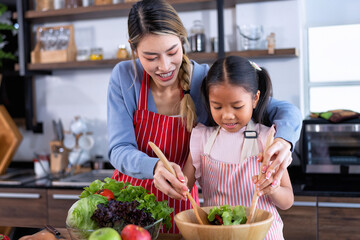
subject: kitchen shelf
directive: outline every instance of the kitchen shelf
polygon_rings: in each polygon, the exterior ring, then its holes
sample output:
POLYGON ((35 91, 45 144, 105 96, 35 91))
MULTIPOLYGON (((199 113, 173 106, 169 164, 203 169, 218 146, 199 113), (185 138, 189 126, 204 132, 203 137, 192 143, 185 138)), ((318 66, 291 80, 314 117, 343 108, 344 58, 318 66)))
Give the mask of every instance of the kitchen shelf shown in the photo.
MULTIPOLYGON (((135 2, 124 3, 103 5, 96 5, 85 7, 69 8, 65 8, 56 10, 40 11, 30 10, 25 12, 24 17, 27 20, 39 23, 61 21, 68 21, 90 19, 108 18, 115 17, 127 17, 130 9, 135 2)), ((217 9, 216 0, 166 0, 178 11, 193 11, 200 10, 217 9)), ((282 0, 224 0, 224 8, 229 8, 233 7, 237 4, 246 3, 256 2, 277 1, 284 1, 282 0)), ((17 19, 17 13, 12 14, 14 19, 17 19)))
POLYGON ((226 56, 231 56, 229 55, 235 56, 239 56, 247 58, 272 58, 291 57, 297 57, 298 55, 298 50, 295 48, 287 48, 283 49, 275 49, 275 53, 273 54, 269 54, 267 49, 257 50, 237 51, 228 52, 227 51, 226 56))
MULTIPOLYGON (((87 61, 61 62, 59 63, 44 63, 28 64, 28 69, 36 71, 49 70, 82 69, 105 68, 113 68, 116 64, 123 60, 117 59, 105 59, 107 60, 87 61)), ((291 57, 295 57, 299 54, 296 48, 288 48, 286 49, 275 49, 275 54, 268 54, 267 50, 259 50, 237 51, 227 52, 226 56, 234 55, 232 56, 240 56, 250 58, 272 58, 291 57)), ((213 63, 218 57, 217 53, 212 52, 210 53, 203 52, 205 53, 192 53, 186 54, 189 58, 196 61, 200 63, 213 63)))
MULTIPOLYGON (((40 11, 30 10, 25 12, 24 17, 27 20, 40 23, 47 22, 51 22, 64 20, 69 21, 73 20, 92 19, 104 18, 119 17, 127 17, 130 9, 135 2, 128 2, 130 3, 125 3, 102 5, 96 5, 85 7, 69 8, 65 8, 56 10, 40 11)), ((216 9, 216 1, 212 0, 167 0, 177 11, 189 11, 209 9, 216 9)), ((12 18, 17 19, 17 13, 14 13, 12 18)))

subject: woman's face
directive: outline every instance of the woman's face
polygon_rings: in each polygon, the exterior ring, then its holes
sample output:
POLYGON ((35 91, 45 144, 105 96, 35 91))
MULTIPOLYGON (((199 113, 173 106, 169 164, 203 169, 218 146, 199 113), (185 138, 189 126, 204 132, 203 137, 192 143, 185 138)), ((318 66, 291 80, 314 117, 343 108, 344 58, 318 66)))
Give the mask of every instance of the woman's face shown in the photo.
POLYGON ((178 83, 177 78, 182 61, 183 54, 181 41, 178 36, 167 34, 169 35, 163 35, 147 34, 139 43, 136 52, 142 65, 144 69, 151 77, 157 86, 157 87, 162 88, 170 86, 174 86, 178 87, 178 83))
POLYGON ((233 85, 226 83, 214 85, 209 88, 209 100, 211 113, 214 120, 217 124, 226 130, 230 132, 237 132, 249 122, 252 116, 253 110, 256 107, 260 94, 259 90, 255 96, 251 93, 247 92, 244 88, 239 86, 233 85))

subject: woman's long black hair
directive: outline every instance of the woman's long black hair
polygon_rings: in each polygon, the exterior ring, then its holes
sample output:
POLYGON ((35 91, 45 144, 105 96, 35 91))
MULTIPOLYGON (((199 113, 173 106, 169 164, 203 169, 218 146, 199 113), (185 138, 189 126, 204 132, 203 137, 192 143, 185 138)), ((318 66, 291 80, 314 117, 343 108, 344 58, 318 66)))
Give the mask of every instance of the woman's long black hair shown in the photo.
POLYGON ((208 123, 212 126, 217 126, 211 115, 209 100, 209 90, 211 86, 222 84, 226 82, 232 85, 243 87, 247 92, 252 93, 254 98, 258 90, 260 91, 260 95, 258 103, 255 109, 254 108, 252 118, 254 122, 266 125, 270 124, 266 108, 270 97, 272 97, 272 85, 270 77, 266 69, 262 68, 257 69, 258 67, 245 58, 237 56, 230 56, 218 59, 211 67, 206 77, 203 81, 201 88, 202 93, 209 115, 210 122, 208 123))

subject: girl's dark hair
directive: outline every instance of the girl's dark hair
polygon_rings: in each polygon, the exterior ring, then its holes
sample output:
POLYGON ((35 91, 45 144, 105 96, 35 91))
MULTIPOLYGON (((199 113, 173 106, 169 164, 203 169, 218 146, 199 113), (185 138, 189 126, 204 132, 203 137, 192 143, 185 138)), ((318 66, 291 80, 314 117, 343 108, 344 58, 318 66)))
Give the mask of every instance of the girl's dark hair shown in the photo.
POLYGON ((201 89, 210 118, 209 124, 213 126, 217 125, 211 115, 209 100, 209 90, 211 86, 227 83, 236 86, 242 86, 247 92, 252 93, 254 97, 259 89, 260 95, 258 103, 255 109, 254 109, 252 118, 254 122, 269 125, 269 121, 266 109, 269 99, 272 95, 272 85, 270 77, 266 69, 257 70, 246 58, 235 56, 228 56, 228 57, 219 59, 212 65, 207 75, 202 84, 201 89))
MULTIPOLYGON (((186 91, 190 90, 191 63, 185 53, 185 44, 188 44, 186 28, 183 25, 180 18, 174 8, 168 3, 163 0, 142 0, 134 4, 129 12, 128 21, 128 26, 129 42, 131 47, 134 64, 135 72, 136 75, 135 52, 139 44, 143 37, 149 34, 164 35, 173 35, 178 36, 182 44, 183 58, 178 77, 181 88, 186 91)), ((195 106, 190 94, 185 94, 180 103, 180 114, 183 120, 186 120, 186 128, 190 133, 197 118, 195 106)))

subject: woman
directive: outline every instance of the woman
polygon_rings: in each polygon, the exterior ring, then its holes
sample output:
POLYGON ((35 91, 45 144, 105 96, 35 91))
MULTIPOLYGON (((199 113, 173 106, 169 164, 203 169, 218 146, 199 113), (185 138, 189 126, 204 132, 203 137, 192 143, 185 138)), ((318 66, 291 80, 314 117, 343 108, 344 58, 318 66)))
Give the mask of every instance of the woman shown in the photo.
MULTIPOLYGON (((186 30, 176 12, 169 4, 162 0, 144 0, 134 4, 129 14, 128 23, 129 40, 132 50, 133 61, 124 61, 116 65, 112 73, 108 90, 108 116, 109 158, 112 164, 116 169, 113 176, 116 180, 129 182, 135 185, 141 185, 157 196, 158 200, 168 200, 170 206, 174 208, 173 216, 178 212, 190 208, 190 204, 181 194, 185 190, 184 177, 181 172, 189 152, 189 141, 191 129, 196 122, 207 123, 208 117, 205 107, 201 99, 200 86, 208 71, 209 67, 204 64, 200 65, 193 61, 189 61, 185 54, 184 45, 188 43, 186 30), (171 162, 178 175, 174 177, 167 171, 148 145, 149 140, 154 142, 171 162)), ((273 99, 267 108, 271 122, 277 126, 277 137, 265 157, 271 157, 274 161, 267 170, 270 174, 278 168, 273 180, 281 178, 283 172, 291 162, 291 149, 299 137, 302 119, 299 110, 290 104, 273 99)), ((198 195, 196 185, 191 192, 194 198, 198 201, 198 195)), ((174 223, 170 232, 179 232, 174 223)))

